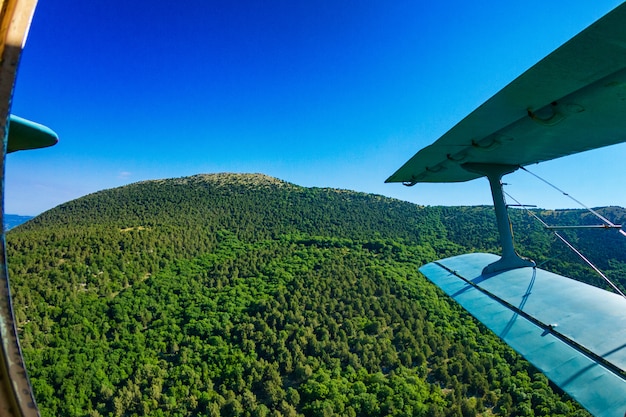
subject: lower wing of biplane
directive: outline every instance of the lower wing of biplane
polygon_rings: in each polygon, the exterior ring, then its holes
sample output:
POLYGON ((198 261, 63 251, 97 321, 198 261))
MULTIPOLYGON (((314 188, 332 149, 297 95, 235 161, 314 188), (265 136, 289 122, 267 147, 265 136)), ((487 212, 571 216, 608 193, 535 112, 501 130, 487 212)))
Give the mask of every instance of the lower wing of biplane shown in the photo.
POLYGON ((619 295, 533 267, 516 268, 486 276, 481 272, 485 266, 499 258, 494 254, 474 253, 445 259, 422 266, 419 270, 475 317, 522 355, 557 385, 567 392, 594 415, 623 416, 626 409, 626 383, 623 371, 626 367, 626 299, 619 295))
POLYGON ((421 150, 386 181, 413 185, 419 182, 462 182, 485 176, 490 182, 502 248, 502 256, 487 254, 468 254, 445 259, 425 265, 420 271, 544 373, 555 383, 596 416, 624 416, 626 412, 626 298, 537 268, 534 262, 519 256, 515 251, 501 181, 502 176, 526 165, 626 141, 626 4, 622 4, 532 67, 469 115, 431 145, 421 150))

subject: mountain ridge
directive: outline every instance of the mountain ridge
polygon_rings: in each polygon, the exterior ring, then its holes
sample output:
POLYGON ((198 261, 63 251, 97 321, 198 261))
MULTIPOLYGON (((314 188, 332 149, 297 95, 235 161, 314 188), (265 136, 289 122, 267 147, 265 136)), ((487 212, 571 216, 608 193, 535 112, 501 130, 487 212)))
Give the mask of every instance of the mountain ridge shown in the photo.
POLYGON ((257 186, 267 186, 271 185, 280 186, 290 186, 297 187, 296 185, 268 175, 260 173, 239 173, 223 172, 221 173, 210 173, 196 174, 191 176, 167 179, 148 180, 139 182, 140 183, 148 182, 177 181, 181 184, 185 184, 189 182, 202 181, 217 185, 228 186, 238 185, 257 186))
MULTIPOLYGON (((423 207, 382 196, 343 190, 302 187, 258 174, 203 174, 184 178, 146 181, 95 193, 64 204, 11 231, 7 237, 15 312, 25 357, 42 415, 185 415, 299 416, 342 415, 586 415, 570 400, 553 389, 545 378, 443 295, 416 271, 422 263, 469 251, 497 251, 497 234, 491 207, 423 207)), ((522 232, 521 247, 537 256, 550 257, 549 239, 519 211, 511 214, 522 232)), ((558 253, 553 266, 578 274, 568 259, 558 253)), ((615 274, 625 266, 623 257, 610 260, 615 274)), ((572 218, 583 212, 567 212, 572 218)))

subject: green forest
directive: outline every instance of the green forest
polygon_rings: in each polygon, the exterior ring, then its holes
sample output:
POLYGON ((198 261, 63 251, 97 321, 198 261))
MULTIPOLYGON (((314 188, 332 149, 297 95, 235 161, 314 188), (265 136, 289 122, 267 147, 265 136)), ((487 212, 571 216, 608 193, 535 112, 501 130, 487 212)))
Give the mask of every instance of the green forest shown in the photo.
MULTIPOLYGON (((500 252, 492 207, 425 207, 377 195, 334 189, 302 187, 259 174, 216 174, 143 182, 95 193, 57 207, 8 232, 7 245, 14 309, 28 371, 42 416, 503 416, 588 416, 587 412, 422 276, 417 269, 429 261, 469 252, 500 252)), ((536 260, 542 267, 602 286, 603 282, 523 210, 510 210, 519 252, 536 260)), ((626 268, 626 240, 611 232, 587 230, 569 234, 569 238, 623 288, 626 268)), ((534 211, 549 223, 592 224, 596 221, 583 210, 534 211)), ((618 223, 626 217, 626 210, 614 207, 602 209, 603 215, 618 223)))

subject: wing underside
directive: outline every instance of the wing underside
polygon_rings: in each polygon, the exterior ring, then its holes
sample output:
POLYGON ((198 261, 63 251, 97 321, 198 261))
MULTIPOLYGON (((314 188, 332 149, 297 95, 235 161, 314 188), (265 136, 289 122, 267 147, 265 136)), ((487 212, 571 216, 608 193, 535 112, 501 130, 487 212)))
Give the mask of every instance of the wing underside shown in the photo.
POLYGON ((626 21, 626 3, 616 8, 529 69, 460 122, 433 144, 421 150, 385 182, 456 182, 467 181, 482 176, 463 169, 464 163, 481 163, 523 166, 626 141, 626 38, 626 32, 623 28, 626 21))
POLYGON ((500 257, 490 254, 467 254, 431 263, 419 268, 422 273, 546 375, 556 384, 596 416, 624 416, 626 409, 626 300, 620 296, 580 282, 554 274, 538 268, 519 268, 488 276, 482 275, 482 268, 500 257))

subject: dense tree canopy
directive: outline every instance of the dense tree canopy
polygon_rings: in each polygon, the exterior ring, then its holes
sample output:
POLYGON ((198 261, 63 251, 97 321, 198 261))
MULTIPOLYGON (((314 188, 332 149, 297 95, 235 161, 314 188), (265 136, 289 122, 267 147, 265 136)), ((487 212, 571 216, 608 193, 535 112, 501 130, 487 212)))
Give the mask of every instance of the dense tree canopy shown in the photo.
MULTIPOLYGON (((261 175, 220 174, 139 183, 94 194, 59 206, 8 233, 12 289, 23 349, 42 416, 330 416, 334 415, 363 416, 588 415, 552 386, 547 379, 441 293, 416 271, 425 262, 470 251, 499 251, 491 207, 423 207, 383 197, 333 189, 304 188, 261 175)), ((522 212, 513 212, 520 250, 552 268, 582 278, 592 275, 522 212)), ((624 243, 606 234, 602 238, 592 237, 587 247, 613 278, 625 271, 624 243)), ((589 221, 580 211, 542 212, 548 219, 578 223, 589 221)), ((605 211, 616 221, 624 217, 624 210, 614 208, 605 211)))

